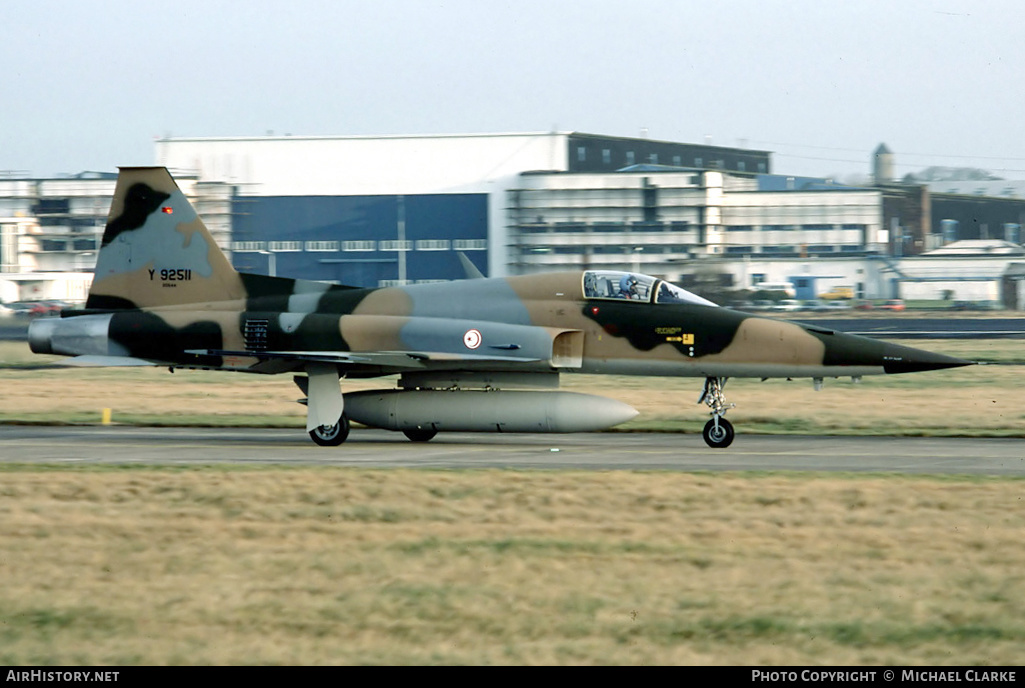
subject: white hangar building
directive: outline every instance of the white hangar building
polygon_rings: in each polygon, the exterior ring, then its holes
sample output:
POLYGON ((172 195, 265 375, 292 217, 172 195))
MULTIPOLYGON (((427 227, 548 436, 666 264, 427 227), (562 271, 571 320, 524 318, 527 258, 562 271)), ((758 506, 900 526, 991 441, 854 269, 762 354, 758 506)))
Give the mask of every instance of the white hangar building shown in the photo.
MULTIPOLYGON (((403 136, 168 138, 156 142, 156 162, 201 181, 233 186, 232 247, 234 264, 244 270, 324 279, 365 286, 453 279, 464 275, 456 253, 461 252, 488 276, 588 267, 632 270, 683 282, 697 270, 715 269, 729 275, 730 286, 750 286, 760 280, 783 279, 791 268, 785 260, 812 257, 848 261, 886 252, 889 239, 882 214, 883 192, 875 188, 851 188, 821 180, 771 175, 770 153, 762 151, 568 132, 403 136), (749 257, 763 263, 749 269, 749 257)), ((862 292, 875 296, 873 272, 851 267, 841 270, 832 264, 822 277, 863 284, 862 292)))
MULTIPOLYGON (((750 287, 762 281, 793 283, 804 299, 837 285, 850 285, 864 298, 891 298, 911 283, 893 263, 960 239, 1003 239, 1020 243, 1025 201, 933 194, 924 186, 892 184, 883 173, 877 186, 849 187, 826 180, 773 174, 769 151, 567 132, 390 136, 280 136, 159 139, 155 145, 155 163, 170 168, 239 270, 373 286, 463 278, 460 253, 488 276, 591 267, 639 271, 688 285, 713 278, 723 287, 750 287)), ((0 300, 76 296, 87 284, 52 290, 40 273, 73 281, 93 262, 115 175, 105 171, 52 180, 0 179, 0 300)))
MULTIPOLYGON (((457 253, 462 252, 486 275, 497 276, 526 271, 520 237, 522 210, 514 205, 527 173, 546 175, 579 174, 608 176, 618 169, 643 164, 767 174, 771 169, 768 152, 567 132, 458 135, 317 137, 277 136, 228 138, 165 138, 156 142, 156 163, 206 182, 234 186, 232 247, 234 263, 241 269, 332 280, 365 286, 453 279, 464 275, 457 253)), ((645 198, 639 177, 623 175, 618 224, 622 229, 645 219, 645 198)), ((580 257, 566 254, 563 267, 580 267, 580 257)), ((632 259, 632 245, 624 259, 632 259)))

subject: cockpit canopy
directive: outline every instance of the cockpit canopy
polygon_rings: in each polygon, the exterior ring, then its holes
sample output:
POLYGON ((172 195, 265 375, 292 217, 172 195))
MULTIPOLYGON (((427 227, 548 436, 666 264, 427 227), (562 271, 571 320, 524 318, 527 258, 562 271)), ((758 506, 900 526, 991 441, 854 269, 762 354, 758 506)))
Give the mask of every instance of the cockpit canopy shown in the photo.
POLYGON ((663 280, 638 273, 593 270, 583 272, 583 291, 585 299, 624 299, 650 303, 664 304, 668 303, 717 306, 717 304, 689 292, 663 280))

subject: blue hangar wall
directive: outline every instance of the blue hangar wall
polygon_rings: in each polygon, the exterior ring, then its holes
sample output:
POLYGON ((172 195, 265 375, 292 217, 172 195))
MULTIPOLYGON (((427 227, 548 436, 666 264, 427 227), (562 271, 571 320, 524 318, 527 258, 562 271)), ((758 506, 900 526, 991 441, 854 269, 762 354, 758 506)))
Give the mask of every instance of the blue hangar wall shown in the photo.
POLYGON ((424 195, 325 196, 234 197, 232 201, 232 260, 237 270, 269 275, 272 265, 277 276, 333 281, 355 286, 374 287, 400 279, 400 250, 405 256, 406 283, 465 278, 457 252, 463 252, 483 274, 487 274, 488 199, 486 194, 432 194, 424 195), (402 223, 405 237, 404 243, 399 240, 402 223))

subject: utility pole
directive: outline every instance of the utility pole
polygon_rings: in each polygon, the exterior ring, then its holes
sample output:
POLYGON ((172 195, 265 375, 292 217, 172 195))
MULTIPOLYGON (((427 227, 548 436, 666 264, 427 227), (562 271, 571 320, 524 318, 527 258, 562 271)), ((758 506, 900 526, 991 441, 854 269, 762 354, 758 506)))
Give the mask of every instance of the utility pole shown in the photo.
POLYGON ((404 195, 397 196, 397 213, 398 267, 398 281, 400 285, 405 285, 407 272, 406 261, 405 241, 406 227, 404 195))

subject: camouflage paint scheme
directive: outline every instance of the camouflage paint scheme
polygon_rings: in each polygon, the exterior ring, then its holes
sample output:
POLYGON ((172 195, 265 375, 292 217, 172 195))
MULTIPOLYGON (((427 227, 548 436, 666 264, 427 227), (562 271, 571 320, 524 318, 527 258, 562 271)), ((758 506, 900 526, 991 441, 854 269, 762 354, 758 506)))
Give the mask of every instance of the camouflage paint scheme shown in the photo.
POLYGON ((667 303, 605 298, 584 299, 584 271, 368 289, 236 272, 165 168, 121 168, 90 294, 84 310, 64 313, 62 327, 38 325, 30 336, 33 350, 79 356, 82 363, 115 364, 146 363, 267 373, 300 372, 359 377, 439 371, 502 373, 554 373, 566 372, 718 378, 735 377, 825 377, 907 372, 965 365, 966 361, 893 344, 708 305, 678 289, 684 298, 667 303))

